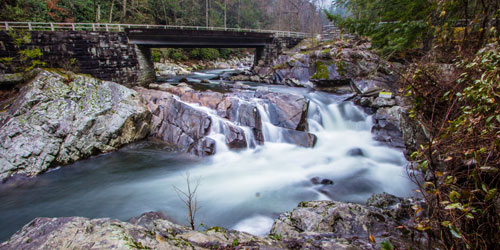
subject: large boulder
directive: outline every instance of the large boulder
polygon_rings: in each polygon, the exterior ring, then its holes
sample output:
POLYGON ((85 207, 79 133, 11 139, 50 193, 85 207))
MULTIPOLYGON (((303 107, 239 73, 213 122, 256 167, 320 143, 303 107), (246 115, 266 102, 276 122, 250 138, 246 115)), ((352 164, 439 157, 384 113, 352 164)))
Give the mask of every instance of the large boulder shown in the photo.
POLYGON ((256 237, 250 234, 216 227, 203 232, 190 230, 186 227, 174 224, 158 213, 148 212, 137 218, 133 218, 128 222, 124 222, 107 218, 97 219, 90 219, 79 217, 57 218, 39 218, 35 219, 25 226, 8 240, 0 245, 0 249, 124 249, 221 249, 259 249, 259 245, 266 249, 287 249, 282 242, 265 237, 256 237))
MULTIPOLYGON (((196 143, 199 139, 204 138, 211 133, 208 128, 198 133, 191 133, 193 129, 200 129, 206 122, 211 121, 215 127, 213 133, 224 133, 227 146, 233 149, 251 147, 264 144, 263 119, 280 128, 285 142, 306 147, 313 147, 317 139, 315 135, 308 133, 307 113, 309 103, 303 96, 294 94, 273 92, 266 88, 260 88, 256 91, 250 90, 233 89, 225 93, 214 92, 209 90, 205 91, 199 91, 186 87, 169 85, 161 91, 141 88, 136 89, 147 101, 149 108, 153 114, 153 131, 152 135, 185 149, 194 148, 193 145, 213 145, 196 143)), ((191 152, 212 152, 212 150, 201 150, 193 151, 187 150, 191 152)), ((152 85, 156 89, 162 89, 160 85, 152 85)))
POLYGON ((146 101, 149 109, 153 115, 152 122, 152 130, 151 135, 173 144, 188 152, 192 153, 199 156, 205 156, 215 154, 216 150, 214 140, 206 137, 210 132, 212 121, 211 117, 206 113, 196 109, 184 103, 179 101, 171 94, 167 92, 141 88, 136 89, 146 101))
POLYGON ((121 85, 112 82, 102 81, 90 77, 79 75, 67 75, 42 70, 36 77, 23 88, 14 103, 9 107, 0 124, 0 178, 3 179, 14 174, 33 176, 46 171, 49 167, 61 164, 67 164, 103 152, 108 152, 116 149, 123 145, 146 137, 150 130, 149 123, 152 116, 136 92, 121 85))
MULTIPOLYGON (((379 249, 382 242, 389 242, 396 249, 428 249, 427 240, 421 235, 416 235, 409 234, 408 219, 408 213, 396 212, 404 209, 409 210, 409 206, 401 207, 400 203, 392 203, 393 207, 375 207, 356 204, 330 201, 312 201, 310 202, 301 202, 297 208, 290 212, 282 214, 275 221, 270 232, 271 235, 279 235, 286 241, 292 241, 301 246, 296 249, 379 249)), ((398 202, 402 202, 402 199, 395 198, 398 202)), ((375 201, 382 198, 370 198, 375 201)))

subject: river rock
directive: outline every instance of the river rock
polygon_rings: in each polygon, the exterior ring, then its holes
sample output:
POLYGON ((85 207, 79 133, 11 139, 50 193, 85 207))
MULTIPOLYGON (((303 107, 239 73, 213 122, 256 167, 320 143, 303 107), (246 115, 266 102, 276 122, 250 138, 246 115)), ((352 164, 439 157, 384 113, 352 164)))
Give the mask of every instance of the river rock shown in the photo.
POLYGON ((380 108, 387 107, 391 107, 396 105, 396 101, 395 99, 391 99, 387 98, 377 97, 373 102, 371 105, 374 108, 380 108))
POLYGON ((188 228, 171 222, 161 213, 149 212, 125 222, 108 218, 90 219, 79 217, 57 218, 37 218, 27 224, 7 241, 0 244, 0 249, 59 249, 63 247, 67 249, 239 249, 300 249, 305 250, 316 249, 320 250, 343 249, 380 249, 381 242, 390 242, 397 249, 435 249, 437 242, 427 242, 424 234, 410 231, 413 224, 408 221, 408 213, 399 213, 398 217, 393 216, 395 209, 410 210, 410 202, 387 194, 381 194, 369 199, 368 205, 328 201, 318 201, 302 202, 292 211, 281 214, 274 222, 269 235, 265 236, 255 236, 247 233, 216 227, 203 231, 195 231, 188 228))
POLYGON ((374 136, 374 139, 390 146, 403 149, 405 148, 405 142, 400 126, 400 121, 403 114, 402 112, 404 112, 400 106, 395 106, 393 107, 379 108, 376 113, 373 117, 374 122, 374 126, 372 128, 372 132, 374 136))
POLYGON ((271 105, 269 105, 269 108, 271 123, 277 126, 289 129, 296 130, 306 131, 308 127, 306 118, 309 102, 302 96, 292 94, 284 93, 266 92, 262 92, 256 91, 255 97, 263 99, 268 100, 271 105))
POLYGON ((292 239, 296 242, 301 245, 302 249, 379 249, 381 243, 385 241, 391 242, 395 249, 406 249, 410 247, 417 249, 427 249, 420 244, 424 241, 421 236, 414 240, 405 230, 396 230, 404 222, 390 216, 385 210, 374 207, 370 207, 357 204, 328 201, 312 201, 310 202, 301 202, 298 207, 291 212, 282 214, 275 221, 272 227, 270 234, 275 235, 281 235, 285 240, 292 239), (370 239, 372 236, 374 241, 370 239))
POLYGON ((227 123, 225 124, 226 128, 226 136, 225 134, 226 143, 229 147, 230 148, 234 149, 241 148, 246 148, 247 146, 247 142, 245 136, 245 132, 239 127, 234 126, 227 123))
POLYGON ((171 93, 160 91, 141 88, 137 88, 138 93, 146 100, 149 109, 153 115, 152 122, 152 130, 151 135, 173 144, 187 151, 199 156, 211 155, 215 153, 215 142, 209 138, 204 138, 209 134, 212 123, 212 120, 209 115, 186 104, 175 99, 171 93))
POLYGON ((266 76, 274 81, 275 84, 286 84, 293 83, 293 78, 296 82, 303 83, 310 81, 314 81, 313 89, 344 93, 354 90, 360 94, 365 94, 371 89, 378 89, 377 93, 382 90, 390 90, 394 82, 398 79, 398 75, 394 73, 395 66, 381 58, 367 48, 367 46, 361 46, 367 42, 355 39, 349 39, 340 43, 312 46, 309 48, 304 48, 298 53, 291 51, 275 59, 270 67, 254 67, 254 73, 263 77, 260 72, 272 71, 266 76))
POLYGON ((166 61, 167 62, 159 63, 154 63, 154 66, 158 76, 171 75, 186 75, 191 73, 187 66, 174 63, 173 63, 166 61))
POLYGON ((314 147, 317 141, 317 136, 313 134, 306 132, 296 130, 286 129, 282 129, 282 137, 285 142, 297 145, 304 147, 314 147))
POLYGON ((125 222, 107 218, 97 219, 90 219, 79 217, 55 218, 39 218, 35 219, 25 226, 9 240, 0 245, 0 249, 123 249, 171 249, 175 250, 194 249, 258 249, 261 245, 265 249, 286 249, 285 243, 265 237, 256 237, 247 233, 229 230, 218 227, 209 229, 203 232, 190 230, 186 227, 175 224, 167 220, 160 214, 151 212, 125 222))
POLYGON ((86 76, 70 74, 66 75, 42 70, 37 76, 22 89, 16 100, 7 111, 0 128, 0 178, 3 179, 14 174, 33 176, 45 171, 50 167, 60 164, 67 164, 103 152, 108 152, 116 149, 125 144, 144 138, 150 131, 149 123, 151 118, 150 113, 136 92, 121 85, 112 82, 102 81, 86 76))
POLYGON ((364 156, 364 153, 362 149, 358 148, 352 148, 354 149, 350 149, 347 153, 348 156, 364 156))

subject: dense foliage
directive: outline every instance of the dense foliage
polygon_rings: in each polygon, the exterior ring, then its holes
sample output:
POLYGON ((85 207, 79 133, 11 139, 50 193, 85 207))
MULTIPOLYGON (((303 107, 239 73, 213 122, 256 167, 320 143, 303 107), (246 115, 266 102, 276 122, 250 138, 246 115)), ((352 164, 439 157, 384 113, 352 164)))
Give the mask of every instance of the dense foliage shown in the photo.
POLYGON ((402 73, 401 82, 408 97, 413 100, 413 108, 410 112, 410 117, 419 121, 426 128, 428 139, 411 156, 424 181, 417 178, 427 207, 415 207, 417 213, 415 230, 420 230, 440 239, 446 249, 497 249, 500 244, 500 197, 498 192, 500 172, 500 111, 498 107, 500 100, 500 57, 498 32, 500 28, 499 0, 411 0, 338 0, 335 5, 346 9, 348 14, 329 14, 330 19, 348 31, 371 38, 375 49, 390 57, 407 63, 408 69, 402 73))
POLYGON ((247 53, 245 53, 245 49, 237 49, 221 48, 217 49, 211 48, 199 48, 189 49, 171 48, 166 49, 152 49, 153 62, 160 62, 164 59, 170 59, 174 61, 197 60, 214 60, 220 58, 227 59, 233 56, 237 57, 247 55, 247 53))
POLYGON ((499 15, 500 4, 498 0, 464 0, 460 1, 452 0, 349 0, 335 0, 333 5, 348 12, 346 13, 330 13, 326 11, 329 19, 347 31, 371 38, 374 46, 380 52, 385 55, 404 54, 415 48, 422 48, 425 52, 429 51, 436 42, 448 49, 453 48, 457 41, 461 42, 460 46, 466 47, 471 46, 476 50, 486 43, 490 36, 500 28, 500 23, 496 19, 499 15))
POLYGON ((0 4, 0 20, 18 21, 61 22, 108 22, 180 25, 201 26, 210 26, 238 28, 275 29, 308 32, 320 32, 324 17, 320 9, 320 0, 309 1, 305 0, 77 0, 2 0, 0 4))

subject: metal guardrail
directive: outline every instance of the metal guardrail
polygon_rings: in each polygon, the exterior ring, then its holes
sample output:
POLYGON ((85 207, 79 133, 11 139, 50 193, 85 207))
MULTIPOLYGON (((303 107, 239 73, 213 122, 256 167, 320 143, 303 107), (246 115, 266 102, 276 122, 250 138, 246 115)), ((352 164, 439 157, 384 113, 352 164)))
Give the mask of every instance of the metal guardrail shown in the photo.
POLYGON ((258 29, 233 28, 215 27, 193 26, 158 25, 138 24, 122 24, 100 23, 56 23, 34 22, 18 22, 0 21, 0 30, 19 30, 42 31, 95 31, 118 32, 123 32, 127 28, 136 28, 147 29, 151 28, 162 29, 198 30, 219 31, 247 32, 264 33, 273 33, 277 37, 288 37, 305 38, 313 36, 307 33, 287 31, 268 30, 258 29))

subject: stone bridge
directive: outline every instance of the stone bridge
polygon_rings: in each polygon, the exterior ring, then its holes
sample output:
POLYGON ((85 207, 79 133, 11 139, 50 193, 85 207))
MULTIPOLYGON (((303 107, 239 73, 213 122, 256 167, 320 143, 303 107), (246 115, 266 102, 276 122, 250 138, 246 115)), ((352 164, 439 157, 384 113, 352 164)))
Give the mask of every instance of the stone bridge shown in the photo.
MULTIPOLYGON (((286 47, 293 47, 308 35, 303 33, 265 30, 234 29, 205 27, 111 24, 37 23, 0 22, 0 58, 11 57, 16 61, 19 49, 30 48, 40 48, 43 53, 42 60, 46 62, 46 67, 64 68, 88 74, 101 79, 118 82, 128 86, 147 84, 154 81, 155 75, 151 52, 151 48, 255 48, 255 63, 269 65, 282 51, 286 47), (15 45, 11 30, 22 32, 29 32, 31 36, 30 41, 20 46, 15 45)), ((0 65, 0 72, 8 73, 9 69, 0 65)))

